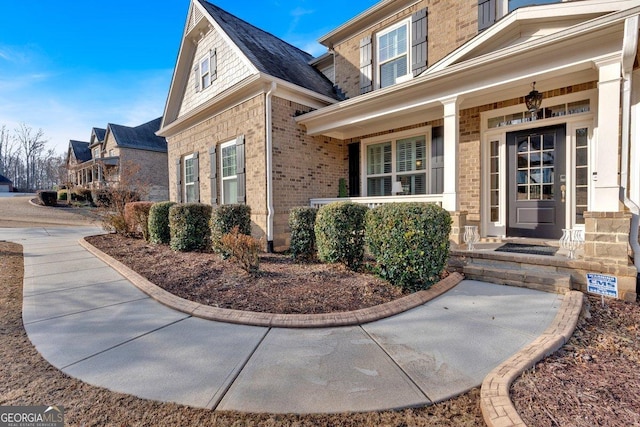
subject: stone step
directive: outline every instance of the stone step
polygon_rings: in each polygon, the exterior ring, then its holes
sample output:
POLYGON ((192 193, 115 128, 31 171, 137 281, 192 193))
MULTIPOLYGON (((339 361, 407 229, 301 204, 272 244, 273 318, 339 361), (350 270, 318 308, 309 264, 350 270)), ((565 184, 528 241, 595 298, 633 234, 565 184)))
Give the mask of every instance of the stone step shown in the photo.
POLYGON ((476 280, 499 284, 522 287, 548 292, 563 294, 571 290, 571 275, 539 270, 505 268, 501 268, 496 266, 475 264, 471 264, 463 267, 463 272, 466 278, 476 280))

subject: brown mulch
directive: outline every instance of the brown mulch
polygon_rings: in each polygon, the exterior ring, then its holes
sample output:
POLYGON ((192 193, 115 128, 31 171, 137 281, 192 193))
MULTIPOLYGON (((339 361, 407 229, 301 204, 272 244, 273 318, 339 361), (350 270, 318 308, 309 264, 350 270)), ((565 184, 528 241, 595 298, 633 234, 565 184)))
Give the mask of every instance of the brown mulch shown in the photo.
POLYGON ((22 324, 22 296, 23 266, 22 249, 20 245, 0 241, 0 379, 0 406, 57 405, 65 408, 65 425, 74 427, 113 426, 123 427, 142 426, 178 426, 182 427, 195 426, 243 427, 256 426, 334 427, 379 426, 483 426, 479 403, 479 390, 475 389, 464 395, 432 406, 396 411, 361 413, 307 415, 281 414, 247 414, 235 412, 220 412, 146 400, 89 385, 65 375, 50 365, 42 358, 29 341, 22 324))
POLYGON ((518 412, 528 426, 640 426, 640 304, 607 299, 603 308, 600 298, 590 296, 581 321, 569 342, 557 352, 540 363, 533 369, 524 373, 511 387, 511 397, 518 412))
POLYGON ((141 239, 125 237, 117 233, 87 237, 89 243, 131 268, 153 283, 180 297, 203 304, 217 307, 249 311, 288 314, 309 314, 341 312, 369 307, 388 302, 403 296, 402 290, 371 273, 363 272, 354 272, 339 264, 325 264, 317 262, 295 263, 289 255, 261 253, 259 271, 251 275, 229 260, 222 260, 217 254, 204 252, 175 252, 166 245, 153 245, 141 239))

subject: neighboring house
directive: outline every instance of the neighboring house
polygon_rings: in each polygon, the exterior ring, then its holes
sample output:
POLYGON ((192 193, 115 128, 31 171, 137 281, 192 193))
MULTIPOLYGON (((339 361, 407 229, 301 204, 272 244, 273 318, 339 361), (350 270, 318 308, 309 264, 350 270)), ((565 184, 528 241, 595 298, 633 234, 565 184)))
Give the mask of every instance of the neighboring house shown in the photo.
POLYGON ((109 185, 117 185, 122 173, 128 173, 120 167, 135 168, 135 178, 149 187, 149 193, 146 198, 155 201, 169 200, 168 184, 167 153, 166 141, 163 137, 159 137, 154 133, 160 128, 161 117, 135 127, 131 127, 114 124, 108 124, 106 128, 92 128, 90 142, 70 141, 67 162, 70 183, 84 188, 99 189, 109 185))
POLYGON ((329 52, 316 59, 203 0, 192 0, 159 135, 167 137, 171 200, 211 203, 246 203, 251 205, 255 236, 265 236, 270 247, 282 248, 288 245, 287 213, 293 206, 326 204, 335 199, 341 177, 348 181, 350 200, 373 205, 395 201, 422 201, 438 203, 451 213, 454 223, 451 241, 461 244, 463 225, 477 225, 482 237, 513 237, 559 239, 566 228, 582 230, 586 239, 584 260, 569 268, 617 275, 622 296, 633 300, 640 253, 637 236, 640 195, 640 133, 635 130, 640 118, 640 81, 637 65, 640 0, 513 1, 509 0, 462 0, 454 2, 431 0, 384 0, 319 39, 329 52), (637 264, 629 265, 629 253, 637 264))
POLYGON ((0 175, 0 192, 12 192, 13 190, 13 185, 11 180, 2 175, 0 175))

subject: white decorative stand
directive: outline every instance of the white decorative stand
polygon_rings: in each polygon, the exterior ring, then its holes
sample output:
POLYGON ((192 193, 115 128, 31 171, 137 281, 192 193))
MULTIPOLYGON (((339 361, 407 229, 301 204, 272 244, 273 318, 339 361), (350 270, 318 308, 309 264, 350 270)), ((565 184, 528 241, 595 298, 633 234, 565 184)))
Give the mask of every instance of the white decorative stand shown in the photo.
POLYGON ((480 239, 477 226, 464 226, 465 230, 463 238, 465 243, 468 245, 468 250, 473 252, 474 246, 480 239))
POLYGON ((577 249, 581 248, 584 244, 584 240, 583 231, 579 229, 563 229, 563 234, 559 241, 560 247, 568 251, 567 256, 570 259, 575 259, 575 253, 577 249))

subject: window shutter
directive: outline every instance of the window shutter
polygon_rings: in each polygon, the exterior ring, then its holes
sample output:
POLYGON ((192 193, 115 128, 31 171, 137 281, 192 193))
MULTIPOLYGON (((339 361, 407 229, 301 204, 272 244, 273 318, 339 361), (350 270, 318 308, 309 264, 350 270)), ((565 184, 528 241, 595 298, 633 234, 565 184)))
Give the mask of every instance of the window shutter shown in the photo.
POLYGON ((372 79, 373 70, 372 65, 372 40, 371 36, 366 36, 360 42, 360 93, 362 94, 367 93, 373 90, 372 79))
POLYGON ((217 168, 216 147, 215 145, 209 148, 210 168, 210 178, 211 204, 213 206, 217 206, 217 168))
POLYGON ((412 15, 412 67, 413 77, 417 76, 427 68, 428 62, 428 42, 427 9, 423 8, 412 15))
POLYGON ((214 49, 210 51, 210 66, 211 80, 212 82, 217 79, 217 53, 216 49, 214 49))
POLYGON ((242 135, 236 139, 236 165, 237 187, 237 198, 239 204, 246 204, 246 184, 245 161, 245 143, 244 136, 242 135))
POLYGON ((176 160, 176 201, 179 203, 183 202, 182 201, 182 173, 181 168, 182 160, 179 156, 176 160))
POLYGON ((196 64, 193 69, 194 75, 194 83, 195 91, 198 92, 200 91, 200 82, 199 63, 196 63, 196 64))
POLYGON ((431 154, 431 166, 430 164, 431 183, 430 194, 442 194, 444 187, 444 126, 432 127, 431 154))
POLYGON ((193 162, 194 176, 194 194, 196 202, 200 203, 200 192, 199 169, 199 153, 197 150, 194 154, 193 162))
POLYGON ((478 31, 481 31, 489 27, 495 23, 496 19, 496 0, 478 0, 478 31))

